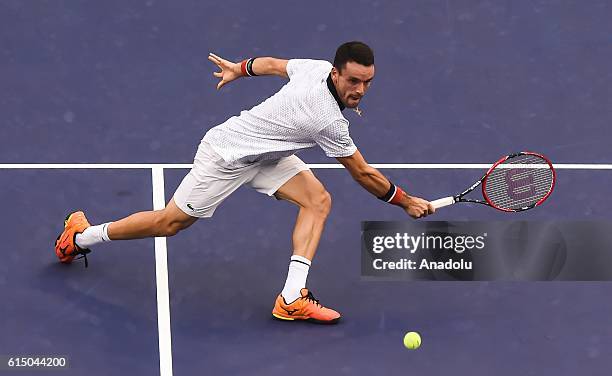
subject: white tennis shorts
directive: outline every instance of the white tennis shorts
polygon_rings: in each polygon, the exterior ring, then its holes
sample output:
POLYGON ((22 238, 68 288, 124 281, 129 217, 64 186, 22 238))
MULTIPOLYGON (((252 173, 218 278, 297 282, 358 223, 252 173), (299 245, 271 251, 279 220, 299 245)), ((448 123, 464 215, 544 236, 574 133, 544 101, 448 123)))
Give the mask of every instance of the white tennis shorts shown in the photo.
POLYGON ((216 209, 225 199, 242 185, 247 184, 259 192, 272 196, 285 183, 300 172, 309 169, 304 162, 294 155, 274 160, 244 164, 240 163, 230 164, 224 161, 220 155, 216 153, 208 143, 202 142, 197 151, 192 169, 184 178, 174 194, 174 201, 179 208, 187 214, 194 217, 211 217, 216 209))

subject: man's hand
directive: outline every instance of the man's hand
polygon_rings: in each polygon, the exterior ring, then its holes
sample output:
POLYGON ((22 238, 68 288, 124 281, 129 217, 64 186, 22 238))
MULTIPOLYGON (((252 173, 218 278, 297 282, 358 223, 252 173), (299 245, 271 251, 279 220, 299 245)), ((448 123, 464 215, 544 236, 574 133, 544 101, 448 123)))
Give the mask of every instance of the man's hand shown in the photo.
POLYGON ((424 217, 435 212, 435 208, 426 200, 414 196, 410 196, 406 195, 406 205, 402 207, 410 216, 416 219, 424 217))
POLYGON ((218 66, 221 70, 221 72, 215 72, 212 74, 216 77, 221 79, 217 86, 217 91, 226 84, 242 76, 241 68, 239 63, 235 63, 224 59, 212 53, 209 53, 208 60, 212 62, 218 66))

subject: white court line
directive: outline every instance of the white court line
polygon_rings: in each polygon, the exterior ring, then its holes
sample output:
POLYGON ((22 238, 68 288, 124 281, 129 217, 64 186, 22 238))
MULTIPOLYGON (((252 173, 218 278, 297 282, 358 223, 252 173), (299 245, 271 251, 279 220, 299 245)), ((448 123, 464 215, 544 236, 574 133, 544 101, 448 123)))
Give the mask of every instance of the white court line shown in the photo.
MULTIPOLYGON (((156 275, 157 297, 158 329, 159 343, 160 365, 160 376, 172 376, 172 355, 171 336, 170 315, 169 294, 168 277, 167 254, 167 245, 165 237, 155 237, 155 244, 156 275)), ((153 202, 153 206, 154 210, 162 210, 165 206, 164 179, 164 172, 162 167, 157 166, 152 168, 153 202)))
MULTIPOLYGON (((166 169, 189 169, 193 166, 190 164, 0 164, 0 169, 153 169, 157 168, 166 169)), ((376 168, 383 169, 487 169, 493 164, 468 164, 464 163, 438 164, 434 163, 416 164, 383 164, 371 163, 370 165, 376 168)), ((581 170, 612 170, 612 164, 553 164, 556 169, 581 170)), ((306 164, 313 169, 341 169, 344 167, 340 164, 306 164)))

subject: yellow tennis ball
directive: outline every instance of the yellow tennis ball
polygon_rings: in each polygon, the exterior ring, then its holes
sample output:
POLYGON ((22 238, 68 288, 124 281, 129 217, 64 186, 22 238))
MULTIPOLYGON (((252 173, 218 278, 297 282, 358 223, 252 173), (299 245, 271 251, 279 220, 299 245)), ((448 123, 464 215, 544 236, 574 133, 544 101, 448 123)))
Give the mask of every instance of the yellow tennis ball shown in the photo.
POLYGON ((419 348, 422 342, 421 337, 418 332, 410 332, 406 333, 403 340, 404 346, 408 349, 413 350, 419 348))

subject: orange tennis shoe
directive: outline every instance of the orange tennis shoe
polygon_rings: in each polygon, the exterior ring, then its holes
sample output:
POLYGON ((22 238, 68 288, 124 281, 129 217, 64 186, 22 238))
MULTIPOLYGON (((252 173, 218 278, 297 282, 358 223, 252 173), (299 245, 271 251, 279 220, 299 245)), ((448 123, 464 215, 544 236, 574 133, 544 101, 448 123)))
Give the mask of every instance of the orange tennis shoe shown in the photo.
POLYGON ((275 318, 288 321, 301 320, 321 324, 336 324, 342 316, 334 310, 322 306, 307 288, 302 288, 300 291, 301 296, 288 305, 280 293, 276 299, 275 304, 272 314, 275 318))
POLYGON ((83 232, 86 228, 90 227, 90 225, 82 211, 78 211, 70 214, 66 217, 64 224, 65 227, 63 231, 58 237, 55 243, 55 252, 61 263, 71 263, 77 254, 83 256, 80 258, 85 258, 85 266, 88 266, 86 255, 92 250, 80 248, 76 243, 76 235, 83 232))

